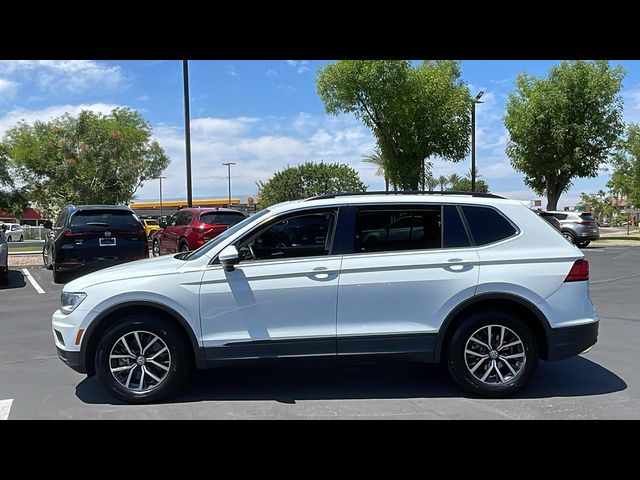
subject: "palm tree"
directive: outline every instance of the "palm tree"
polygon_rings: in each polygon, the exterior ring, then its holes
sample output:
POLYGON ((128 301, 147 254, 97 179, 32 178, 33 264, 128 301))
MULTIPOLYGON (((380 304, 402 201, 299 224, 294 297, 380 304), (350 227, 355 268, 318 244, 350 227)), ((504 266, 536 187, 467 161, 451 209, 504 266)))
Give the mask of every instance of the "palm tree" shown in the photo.
POLYGON ((452 190, 455 190, 458 183, 464 178, 457 174, 458 173, 454 173, 450 175, 449 174, 448 181, 452 190))
POLYGON ((386 173, 386 167, 387 163, 380 150, 376 149, 376 151, 371 155, 363 156, 363 162, 365 162, 377 166, 376 175, 384 177, 385 183, 385 191, 388 192, 390 183, 389 179, 386 173))
POLYGON ((448 177, 444 176, 445 175, 440 175, 437 180, 439 185, 440 185, 440 191, 443 192, 446 186, 449 182, 448 177))
POLYGON ((431 192, 437 187, 439 183, 438 179, 436 179, 434 178, 430 176, 426 178, 426 184, 428 187, 430 192, 431 192))
MULTIPOLYGON (((480 175, 477 166, 475 169, 475 179, 482 178, 482 175, 480 175)), ((472 175, 472 169, 470 168, 468 172, 464 175, 469 179, 471 179, 472 175)))

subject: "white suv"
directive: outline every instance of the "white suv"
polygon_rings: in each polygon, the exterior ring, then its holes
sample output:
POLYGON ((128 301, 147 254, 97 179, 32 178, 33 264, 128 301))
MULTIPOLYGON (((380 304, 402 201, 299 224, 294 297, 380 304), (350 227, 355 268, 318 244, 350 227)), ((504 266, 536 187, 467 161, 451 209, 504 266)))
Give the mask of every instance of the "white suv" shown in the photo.
POLYGON ((111 394, 130 402, 153 402, 179 387, 192 367, 207 368, 238 360, 289 357, 358 357, 381 354, 426 362, 445 362, 456 381, 464 388, 481 395, 496 397, 512 394, 529 381, 539 359, 556 360, 577 355, 596 343, 599 322, 588 292, 588 264, 580 250, 566 241, 559 232, 521 203, 486 194, 461 195, 423 194, 326 195, 272 206, 240 222, 195 251, 134 262, 93 273, 72 281, 63 288, 61 308, 52 315, 53 336, 60 358, 78 372, 98 375, 111 394))

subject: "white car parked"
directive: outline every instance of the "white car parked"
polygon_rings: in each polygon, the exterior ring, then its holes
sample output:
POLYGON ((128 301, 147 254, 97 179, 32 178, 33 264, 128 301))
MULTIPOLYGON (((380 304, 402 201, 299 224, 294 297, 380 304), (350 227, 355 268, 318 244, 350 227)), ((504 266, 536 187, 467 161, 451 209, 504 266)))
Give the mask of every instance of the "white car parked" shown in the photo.
POLYGON ((79 372, 98 375, 108 390, 123 400, 142 403, 159 399, 179 387, 191 367, 208 368, 238 360, 289 357, 354 357, 387 355, 427 362, 445 362, 454 379, 464 388, 481 395, 496 397, 512 394, 525 385, 534 373, 538 359, 557 360, 580 354, 597 342, 599 320, 588 291, 588 264, 580 250, 567 242, 558 231, 521 203, 486 194, 452 195, 357 194, 324 196, 271 206, 237 224, 195 251, 129 263, 80 277, 63 287, 61 308, 52 315, 53 337, 61 360, 79 372), (297 235, 313 236, 314 242, 290 243, 289 225, 297 235))
POLYGON ((5 235, 8 242, 22 242, 24 239, 25 232, 23 228, 19 224, 15 223, 8 223, 10 224, 5 224, 6 228, 5 235))

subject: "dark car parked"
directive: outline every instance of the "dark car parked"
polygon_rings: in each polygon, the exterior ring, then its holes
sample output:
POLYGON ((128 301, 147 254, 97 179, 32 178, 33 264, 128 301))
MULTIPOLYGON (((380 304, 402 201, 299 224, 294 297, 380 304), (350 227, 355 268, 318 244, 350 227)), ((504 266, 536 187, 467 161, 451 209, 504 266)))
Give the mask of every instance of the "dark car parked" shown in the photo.
POLYGON ((43 259, 45 267, 53 270, 53 278, 55 283, 64 283, 71 272, 85 272, 149 257, 149 248, 144 226, 132 210, 125 206, 93 205, 68 205, 60 213, 55 223, 45 222, 44 226, 49 229, 43 250, 43 259))
POLYGON ((195 250, 227 229, 245 218, 245 214, 237 210, 225 208, 183 208, 160 224, 162 229, 151 236, 153 256, 195 250))
POLYGON ((558 230, 561 231, 561 225, 559 221, 555 215, 549 212, 543 211, 538 211, 537 214, 553 226, 558 230))
POLYGON ((592 240, 596 240, 600 237, 598 225, 592 213, 586 212, 550 211, 559 221, 561 225, 561 232, 566 239, 570 242, 581 248, 586 247, 592 240))

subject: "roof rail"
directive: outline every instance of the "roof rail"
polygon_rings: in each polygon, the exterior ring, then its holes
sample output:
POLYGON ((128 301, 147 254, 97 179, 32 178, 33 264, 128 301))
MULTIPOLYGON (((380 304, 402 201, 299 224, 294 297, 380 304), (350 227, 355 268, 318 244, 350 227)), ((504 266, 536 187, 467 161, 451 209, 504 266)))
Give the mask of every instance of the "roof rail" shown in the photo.
POLYGON ((320 195, 308 198, 302 201, 309 201, 349 196, 387 195, 463 195, 475 197, 486 198, 504 199, 505 197, 500 196, 488 193, 479 192, 457 191, 445 191, 441 192, 435 191, 424 191, 404 190, 402 191, 378 191, 356 192, 334 193, 320 195))

